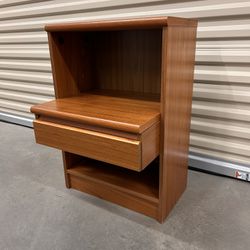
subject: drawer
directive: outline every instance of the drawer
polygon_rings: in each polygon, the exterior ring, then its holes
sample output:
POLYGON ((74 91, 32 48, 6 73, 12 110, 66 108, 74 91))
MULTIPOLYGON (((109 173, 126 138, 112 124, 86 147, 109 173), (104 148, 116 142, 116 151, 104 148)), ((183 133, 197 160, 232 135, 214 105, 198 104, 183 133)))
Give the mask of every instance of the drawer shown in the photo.
POLYGON ((34 127, 36 142, 42 144, 60 149, 72 153, 113 164, 126 168, 138 171, 140 171, 159 155, 159 124, 154 125, 148 129, 135 140, 113 135, 75 127, 37 119, 34 122, 34 127))

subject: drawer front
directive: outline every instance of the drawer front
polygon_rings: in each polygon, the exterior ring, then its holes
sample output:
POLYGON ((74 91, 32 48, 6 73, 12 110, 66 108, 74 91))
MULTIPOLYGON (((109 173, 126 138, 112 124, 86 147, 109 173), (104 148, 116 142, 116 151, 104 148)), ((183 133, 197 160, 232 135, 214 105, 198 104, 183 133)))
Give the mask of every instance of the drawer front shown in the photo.
POLYGON ((69 152, 77 154, 123 167, 134 170, 140 171, 142 167, 141 141, 128 139, 122 137, 105 134, 104 133, 87 130, 45 121, 35 120, 34 123, 34 127, 36 142, 42 144, 60 149, 69 152))

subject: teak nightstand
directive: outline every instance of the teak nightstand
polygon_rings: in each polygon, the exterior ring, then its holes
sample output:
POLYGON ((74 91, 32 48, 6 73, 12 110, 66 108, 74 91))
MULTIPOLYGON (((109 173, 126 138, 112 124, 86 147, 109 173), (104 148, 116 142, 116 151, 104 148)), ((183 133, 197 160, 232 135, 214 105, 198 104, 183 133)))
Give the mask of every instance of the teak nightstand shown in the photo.
POLYGON ((73 188, 102 198, 152 217, 163 222, 185 189, 187 180, 188 154, 194 64, 197 21, 186 19, 170 17, 156 17, 156 18, 61 24, 49 25, 45 27, 48 34, 56 100, 34 106, 30 109, 36 116, 34 123, 36 142, 62 150, 66 184, 67 188, 73 188))

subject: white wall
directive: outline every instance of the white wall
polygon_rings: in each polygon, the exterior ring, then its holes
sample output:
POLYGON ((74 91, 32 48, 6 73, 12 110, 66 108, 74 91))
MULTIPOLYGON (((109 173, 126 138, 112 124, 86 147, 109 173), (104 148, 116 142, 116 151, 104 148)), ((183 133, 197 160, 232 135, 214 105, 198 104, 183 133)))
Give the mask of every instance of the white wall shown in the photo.
POLYGON ((231 169, 236 169, 245 165, 250 166, 250 18, 250 1, 217 0, 193 1, 185 0, 181 1, 131 0, 100 0, 96 1, 76 0, 69 1, 63 0, 46 1, 12 0, 1 0, 0 5, 0 119, 7 120, 30 126, 33 116, 28 112, 31 105, 53 99, 53 91, 51 71, 46 32, 42 30, 45 24, 59 22, 67 22, 90 20, 125 18, 145 16, 159 16, 166 15, 195 18, 199 19, 196 59, 192 125, 190 152, 191 159, 190 163, 196 166, 208 168, 205 161, 216 158, 222 161, 214 165, 218 165, 214 171, 222 172, 233 176, 234 172, 223 172, 231 163, 235 163, 231 169))

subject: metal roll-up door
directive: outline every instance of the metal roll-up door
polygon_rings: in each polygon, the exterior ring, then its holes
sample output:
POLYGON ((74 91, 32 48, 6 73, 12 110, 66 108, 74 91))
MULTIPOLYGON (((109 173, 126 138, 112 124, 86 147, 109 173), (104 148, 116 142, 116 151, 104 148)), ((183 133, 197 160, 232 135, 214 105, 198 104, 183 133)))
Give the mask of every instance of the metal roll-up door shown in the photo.
POLYGON ((220 0, 190 1, 186 0, 176 1, 109 0, 96 0, 91 1, 81 0, 54 0, 49 1, 23 0, 1 0, 0 5, 0 119, 32 127, 33 116, 29 111, 31 105, 50 100, 54 97, 46 31, 43 30, 44 25, 50 23, 105 19, 111 19, 150 16, 159 16, 166 15, 199 19, 196 59, 195 77, 190 144, 190 166, 232 176, 240 176, 239 171, 243 173, 243 178, 250 178, 250 16, 250 1, 220 0))

